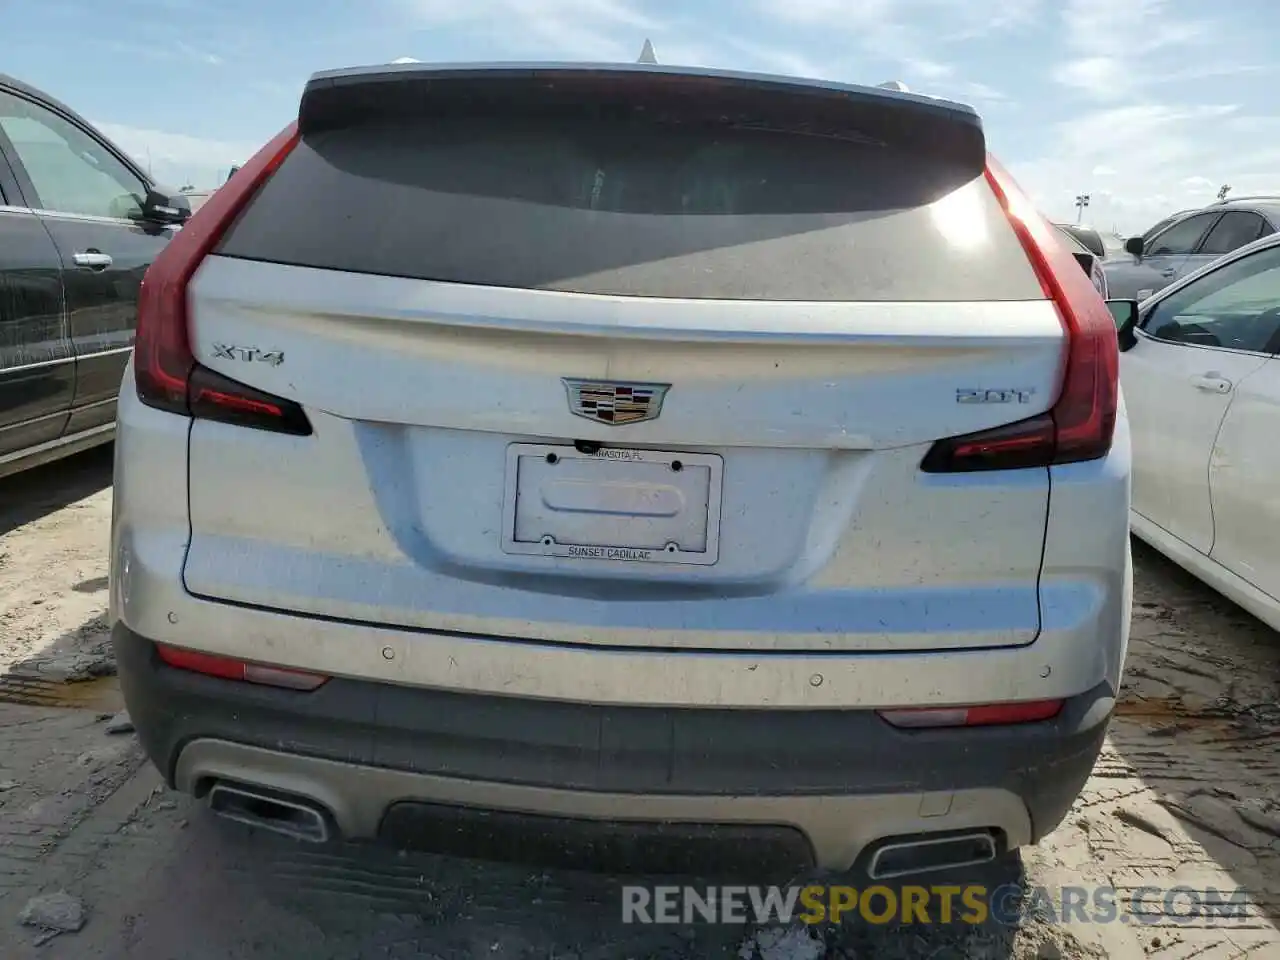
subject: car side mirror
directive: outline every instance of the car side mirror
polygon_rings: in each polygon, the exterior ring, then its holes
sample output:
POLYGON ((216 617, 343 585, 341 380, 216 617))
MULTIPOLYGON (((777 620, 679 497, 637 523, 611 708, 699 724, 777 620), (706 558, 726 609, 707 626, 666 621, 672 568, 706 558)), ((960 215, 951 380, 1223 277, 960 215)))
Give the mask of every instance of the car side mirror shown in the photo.
POLYGON ((140 212, 140 219, 152 223, 163 225, 181 225, 189 219, 192 213, 188 198, 177 191, 172 191, 160 186, 151 186, 148 191, 140 212))
POLYGON ((1137 300, 1108 300, 1106 303, 1116 327, 1120 352, 1126 352, 1134 347, 1137 342, 1135 331, 1139 320, 1139 306, 1137 300))
POLYGON ((1145 245, 1143 237, 1138 236, 1129 238, 1125 241, 1124 248, 1126 252, 1139 259, 1143 256, 1145 245))

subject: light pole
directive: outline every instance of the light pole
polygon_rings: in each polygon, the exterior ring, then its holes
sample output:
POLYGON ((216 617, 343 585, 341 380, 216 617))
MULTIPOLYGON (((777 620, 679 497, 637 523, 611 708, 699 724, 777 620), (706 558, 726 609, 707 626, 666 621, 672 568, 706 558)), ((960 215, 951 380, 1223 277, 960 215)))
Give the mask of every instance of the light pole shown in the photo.
POLYGON ((1090 203, 1090 194, 1078 194, 1074 203, 1077 209, 1077 224, 1081 223, 1083 211, 1090 203))

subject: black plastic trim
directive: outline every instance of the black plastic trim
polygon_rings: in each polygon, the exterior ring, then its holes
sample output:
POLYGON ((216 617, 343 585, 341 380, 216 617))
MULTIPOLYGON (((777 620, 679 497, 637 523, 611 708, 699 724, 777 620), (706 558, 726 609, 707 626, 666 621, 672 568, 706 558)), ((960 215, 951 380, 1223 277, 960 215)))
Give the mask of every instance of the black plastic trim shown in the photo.
POLYGON ((1106 683, 1067 701, 1057 719, 1039 723, 981 728, 907 731, 894 729, 871 710, 801 710, 623 707, 491 696, 409 687, 336 677, 314 692, 304 693, 208 677, 162 665, 152 643, 117 623, 112 633, 123 693, 145 750, 171 783, 182 746, 195 739, 212 738, 296 754, 429 775, 592 792, 719 796, 817 796, 1003 788, 1025 800, 1038 837, 1054 828, 1068 810, 1096 761, 1115 702, 1106 683))
POLYGON ((632 64, 480 64, 446 65, 406 64, 318 73, 307 82, 299 107, 298 128, 304 138, 321 131, 404 117, 506 115, 603 113, 615 118, 628 114, 648 121, 676 115, 682 120, 724 124, 761 121, 794 129, 797 133, 852 134, 946 158, 979 174, 985 165, 986 143, 981 118, 968 106, 884 89, 739 72, 632 64))

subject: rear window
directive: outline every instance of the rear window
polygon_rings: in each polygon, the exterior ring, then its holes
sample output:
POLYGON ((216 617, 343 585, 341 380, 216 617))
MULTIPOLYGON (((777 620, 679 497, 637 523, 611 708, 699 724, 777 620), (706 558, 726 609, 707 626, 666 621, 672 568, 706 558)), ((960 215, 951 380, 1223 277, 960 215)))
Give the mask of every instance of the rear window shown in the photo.
POLYGON ((385 123, 315 133, 302 141, 222 241, 218 253, 235 257, 320 268, 459 283, 610 295, 707 299, 956 301, 1043 299, 1041 287, 982 177, 939 158, 872 142, 740 128, 539 119, 532 122, 445 118, 426 123, 385 123))

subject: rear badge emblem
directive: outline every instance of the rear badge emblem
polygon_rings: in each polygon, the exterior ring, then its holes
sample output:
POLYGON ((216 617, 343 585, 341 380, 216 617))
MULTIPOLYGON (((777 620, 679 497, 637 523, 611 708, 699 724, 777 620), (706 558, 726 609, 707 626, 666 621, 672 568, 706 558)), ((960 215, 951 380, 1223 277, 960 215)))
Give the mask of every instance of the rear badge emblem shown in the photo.
POLYGON ((231 345, 219 343, 213 343, 213 350, 215 358, 248 362, 259 362, 266 363, 272 366, 280 366, 284 361, 284 351, 265 351, 256 347, 231 345))
POLYGON ((956 390, 956 402, 960 404, 1005 404, 1012 403, 1025 404, 1030 402, 1032 397, 1036 392, 1034 388, 986 388, 974 389, 970 388, 956 390))
POLYGON ((571 413, 586 419, 613 426, 653 420, 660 415, 663 401, 671 384, 601 381, 563 378, 571 413))

